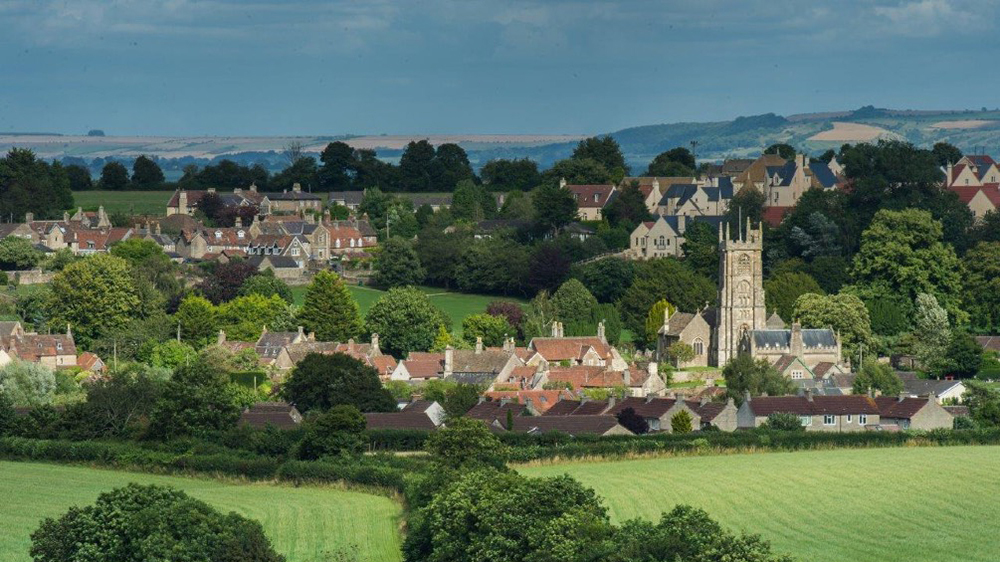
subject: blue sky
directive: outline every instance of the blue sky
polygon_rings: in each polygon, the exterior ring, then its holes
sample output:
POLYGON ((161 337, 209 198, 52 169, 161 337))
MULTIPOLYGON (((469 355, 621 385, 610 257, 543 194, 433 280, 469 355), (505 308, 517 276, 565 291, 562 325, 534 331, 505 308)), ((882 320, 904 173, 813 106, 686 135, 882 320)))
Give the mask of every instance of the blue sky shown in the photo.
POLYGON ((396 2, 226 1, 1 0, 0 13, 0 130, 76 133, 99 127, 111 134, 200 135, 507 133, 599 133, 642 124, 730 119, 739 115, 852 109, 864 105, 919 109, 953 109, 997 106, 998 74, 997 6, 993 2, 969 0, 871 1, 640 1, 622 2, 438 0, 396 2))

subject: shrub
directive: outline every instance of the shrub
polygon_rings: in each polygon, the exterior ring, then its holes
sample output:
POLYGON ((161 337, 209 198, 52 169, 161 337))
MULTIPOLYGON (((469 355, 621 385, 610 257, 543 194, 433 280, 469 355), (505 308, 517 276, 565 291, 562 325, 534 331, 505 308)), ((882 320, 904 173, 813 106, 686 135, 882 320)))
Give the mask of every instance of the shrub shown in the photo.
POLYGON ((768 416, 766 421, 761 427, 769 429, 784 431, 806 431, 797 415, 786 412, 774 412, 768 416))
POLYGON ((671 428, 672 432, 678 434, 689 433, 693 431, 692 424, 693 420, 691 415, 686 410, 682 410, 671 416, 671 428))

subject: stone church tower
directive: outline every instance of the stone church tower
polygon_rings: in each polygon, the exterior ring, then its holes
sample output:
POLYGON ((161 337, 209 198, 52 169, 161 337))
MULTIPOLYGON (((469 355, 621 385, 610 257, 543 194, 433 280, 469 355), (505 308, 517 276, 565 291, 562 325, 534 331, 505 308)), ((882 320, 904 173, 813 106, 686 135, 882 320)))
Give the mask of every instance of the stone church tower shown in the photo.
POLYGON ((745 231, 741 227, 736 239, 731 239, 728 223, 719 227, 720 266, 719 283, 719 307, 716 330, 717 365, 721 367, 741 351, 750 352, 750 339, 754 330, 762 330, 766 328, 765 296, 762 275, 762 226, 753 229, 748 218, 745 231))

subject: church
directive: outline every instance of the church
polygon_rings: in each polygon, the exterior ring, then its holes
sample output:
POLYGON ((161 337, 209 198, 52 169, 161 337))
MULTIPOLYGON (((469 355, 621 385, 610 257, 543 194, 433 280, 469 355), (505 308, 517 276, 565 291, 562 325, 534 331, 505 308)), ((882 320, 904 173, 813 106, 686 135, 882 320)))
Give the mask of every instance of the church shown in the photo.
POLYGON ((735 238, 731 237, 728 223, 719 225, 719 247, 720 251, 718 308, 705 308, 694 313, 680 312, 665 314, 664 323, 659 332, 657 356, 663 359, 671 343, 681 341, 691 346, 696 356, 677 367, 706 366, 723 366, 732 358, 741 353, 748 353, 756 359, 763 357, 793 378, 812 378, 812 371, 819 367, 826 369, 842 363, 840 336, 830 329, 803 329, 798 322, 793 322, 790 329, 776 313, 768 317, 766 311, 762 269, 763 231, 759 223, 755 229, 748 219, 745 230, 739 228, 735 238))

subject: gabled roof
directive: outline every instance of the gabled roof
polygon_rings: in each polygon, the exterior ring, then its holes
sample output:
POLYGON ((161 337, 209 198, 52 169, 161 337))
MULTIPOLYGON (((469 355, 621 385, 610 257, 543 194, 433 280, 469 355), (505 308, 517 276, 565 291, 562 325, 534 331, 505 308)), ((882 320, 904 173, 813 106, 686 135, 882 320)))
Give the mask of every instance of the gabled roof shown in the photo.
POLYGON ((258 354, 263 358, 273 359, 278 355, 283 348, 294 341, 299 336, 299 332, 264 332, 258 339, 254 347, 258 354))
POLYGON ((625 385, 624 372, 620 371, 610 371, 605 367, 576 365, 578 366, 563 367, 551 366, 548 373, 549 382, 569 383, 574 389, 593 388, 608 388, 625 385))
POLYGON ((939 396, 949 391, 958 386, 964 384, 959 380, 950 380, 924 379, 918 378, 915 373, 902 372, 897 374, 903 383, 905 393, 918 396, 925 396, 929 394, 939 396))
POLYGON ((587 350, 592 347, 601 358, 607 358, 610 352, 610 346, 595 336, 588 337, 535 337, 529 343, 529 347, 535 350, 548 361, 559 361, 581 359, 587 350))
POLYGON ((817 182, 824 188, 832 188, 836 186, 838 180, 835 174, 830 169, 827 163, 820 161, 810 162, 808 166, 817 182))
POLYGON ((75 343, 72 335, 60 334, 45 335, 41 334, 24 334, 17 339, 14 347, 9 351, 13 351, 11 355, 28 362, 39 362, 42 357, 53 357, 63 355, 70 355, 75 357, 77 355, 75 343))
POLYGON ((400 429, 433 430, 438 427, 426 412, 412 412, 400 411, 402 412, 382 413, 365 413, 364 416, 367 423, 366 427, 370 429, 400 429))
POLYGON ((630 407, 640 416, 644 418, 660 418, 665 415, 668 411, 677 405, 677 400, 669 398, 642 398, 630 397, 616 403, 613 407, 608 410, 606 414, 615 415, 630 407))
POLYGON ((614 185, 565 185, 566 189, 573 193, 578 206, 582 208, 602 208, 610 202, 616 193, 614 185))
POLYGON ((780 373, 782 373, 795 363, 799 363, 804 368, 812 375, 812 371, 806 366, 804 362, 795 355, 791 354, 782 354, 775 362, 772 366, 780 373))
POLYGON ((711 422, 726 408, 728 404, 724 402, 718 402, 706 401, 705 403, 695 400, 689 400, 684 403, 700 417, 702 423, 711 422))
POLYGON ((262 429, 269 425, 273 426, 279 429, 293 429, 301 422, 302 417, 296 408, 287 402, 260 402, 248 408, 241 414, 239 424, 248 425, 253 428, 262 429))
POLYGON ((315 194, 301 191, 293 191, 266 193, 268 199, 274 201, 291 201, 314 200, 321 200, 320 196, 315 194))
POLYGON ((512 412, 512 416, 520 416, 524 414, 526 410, 526 405, 515 402, 504 402, 497 400, 487 400, 479 403, 474 406, 466 413, 466 417, 477 419, 490 423, 495 420, 505 421, 508 411, 512 412))
POLYGON ((922 398, 906 397, 900 398, 892 396, 881 396, 874 399, 878 406, 880 417, 885 418, 910 419, 926 406, 930 401, 926 398, 922 398))
POLYGON ((500 372, 511 358, 512 353, 498 348, 484 349, 478 353, 474 350, 452 350, 452 373, 486 373, 494 375, 500 372))
POLYGON ((544 414, 551 409, 554 405, 562 403, 563 399, 571 396, 570 392, 563 390, 527 390, 505 391, 489 391, 484 393, 484 396, 494 401, 499 401, 505 399, 514 401, 527 407, 529 400, 533 409, 539 413, 544 414))
POLYGON ((513 430, 517 432, 536 433, 543 433, 557 431, 571 435, 590 434, 603 435, 620 426, 614 416, 584 416, 539 416, 515 417, 513 421, 513 430))
POLYGON ((581 404, 581 400, 563 399, 552 405, 543 415, 571 415, 581 404))

